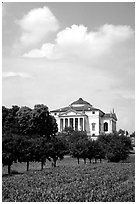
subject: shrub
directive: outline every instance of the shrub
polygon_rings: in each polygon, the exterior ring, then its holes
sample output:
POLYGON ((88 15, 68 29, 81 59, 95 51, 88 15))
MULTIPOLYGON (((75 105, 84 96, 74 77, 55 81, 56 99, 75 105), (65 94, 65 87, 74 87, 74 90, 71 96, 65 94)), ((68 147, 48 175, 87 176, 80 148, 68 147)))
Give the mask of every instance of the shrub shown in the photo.
POLYGON ((113 134, 105 135, 99 137, 98 140, 102 145, 102 146, 104 149, 105 154, 107 159, 109 160, 107 161, 113 162, 117 162, 127 159, 129 155, 131 148, 132 150, 131 140, 127 137, 123 135, 119 135, 116 133, 113 134))

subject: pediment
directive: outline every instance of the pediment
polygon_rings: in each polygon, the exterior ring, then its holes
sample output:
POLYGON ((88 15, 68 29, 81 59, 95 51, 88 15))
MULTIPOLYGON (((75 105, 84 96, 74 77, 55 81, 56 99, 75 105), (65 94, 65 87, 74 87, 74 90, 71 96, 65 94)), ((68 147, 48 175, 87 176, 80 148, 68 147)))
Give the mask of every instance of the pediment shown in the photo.
POLYGON ((59 115, 62 116, 74 116, 83 115, 83 114, 71 109, 72 110, 69 110, 59 115))

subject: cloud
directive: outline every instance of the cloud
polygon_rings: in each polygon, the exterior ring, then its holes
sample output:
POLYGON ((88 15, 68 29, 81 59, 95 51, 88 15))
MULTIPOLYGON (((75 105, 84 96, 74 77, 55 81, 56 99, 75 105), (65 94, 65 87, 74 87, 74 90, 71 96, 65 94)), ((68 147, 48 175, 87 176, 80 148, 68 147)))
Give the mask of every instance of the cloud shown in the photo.
POLYGON ((104 55, 108 53, 112 50, 112 48, 126 41, 132 37, 134 33, 134 32, 130 27, 130 26, 111 25, 105 24, 99 28, 95 31, 92 31, 88 32, 86 27, 83 25, 73 25, 63 30, 58 33, 55 41, 56 43, 54 44, 46 43, 39 49, 34 49, 29 52, 24 54, 23 56, 26 57, 33 57, 37 58, 41 57, 45 57, 49 59, 55 59, 72 56, 85 59, 90 59, 104 55))
POLYGON ((49 43, 45 43, 47 44, 42 44, 44 45, 40 48, 42 49, 34 49, 29 52, 24 54, 23 56, 26 57, 37 58, 41 58, 46 56, 48 58, 52 58, 53 53, 54 51, 53 50, 55 46, 56 45, 49 43))
POLYGON ((50 32, 54 32, 58 30, 59 26, 58 22, 56 18, 52 13, 49 8, 45 7, 41 8, 33 9, 31 11, 20 20, 16 20, 16 23, 20 26, 22 33, 20 38, 19 43, 24 46, 29 46, 34 45, 40 42, 41 42, 41 40, 45 39, 48 33, 50 32))
POLYGON ((31 78, 31 76, 30 75, 26 73, 16 72, 3 72, 2 75, 3 78, 18 77, 25 78, 31 78))

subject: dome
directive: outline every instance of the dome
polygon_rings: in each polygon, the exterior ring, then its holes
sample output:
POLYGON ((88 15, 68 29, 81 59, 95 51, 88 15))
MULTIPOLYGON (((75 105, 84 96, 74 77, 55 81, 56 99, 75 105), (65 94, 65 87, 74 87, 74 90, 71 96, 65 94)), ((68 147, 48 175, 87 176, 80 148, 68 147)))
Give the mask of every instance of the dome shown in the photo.
POLYGON ((76 106, 78 105, 82 106, 80 105, 88 105, 93 106, 91 104, 86 101, 85 101, 81 98, 77 99, 79 100, 73 102, 71 105, 71 106, 75 106, 76 104, 76 106))

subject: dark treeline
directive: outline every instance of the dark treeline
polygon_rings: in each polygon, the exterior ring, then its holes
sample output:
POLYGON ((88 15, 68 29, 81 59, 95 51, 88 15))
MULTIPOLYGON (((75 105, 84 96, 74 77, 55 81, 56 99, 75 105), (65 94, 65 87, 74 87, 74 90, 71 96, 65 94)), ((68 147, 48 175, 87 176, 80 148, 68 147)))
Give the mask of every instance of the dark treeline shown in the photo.
POLYGON ((116 132, 112 134, 106 135, 100 135, 96 141, 90 140, 85 132, 74 131, 70 128, 66 128, 63 133, 57 133, 58 129, 56 121, 54 117, 50 115, 49 111, 47 106, 42 104, 40 105, 35 105, 33 109, 25 106, 25 107, 12 106, 12 108, 6 108, 4 105, 2 108, 2 159, 3 165, 8 165, 8 172, 10 175, 11 169, 11 165, 15 162, 26 162, 27 170, 28 172, 29 168, 29 162, 41 162, 41 168, 42 170, 47 160, 51 161, 52 166, 56 167, 56 163, 58 159, 63 159, 64 155, 70 155, 77 159, 79 164, 80 158, 84 159, 84 164, 88 158, 90 162, 94 159, 94 163, 98 160, 106 159, 112 162, 118 162, 127 158, 131 149, 132 149, 131 140, 122 133, 121 132, 116 132))

